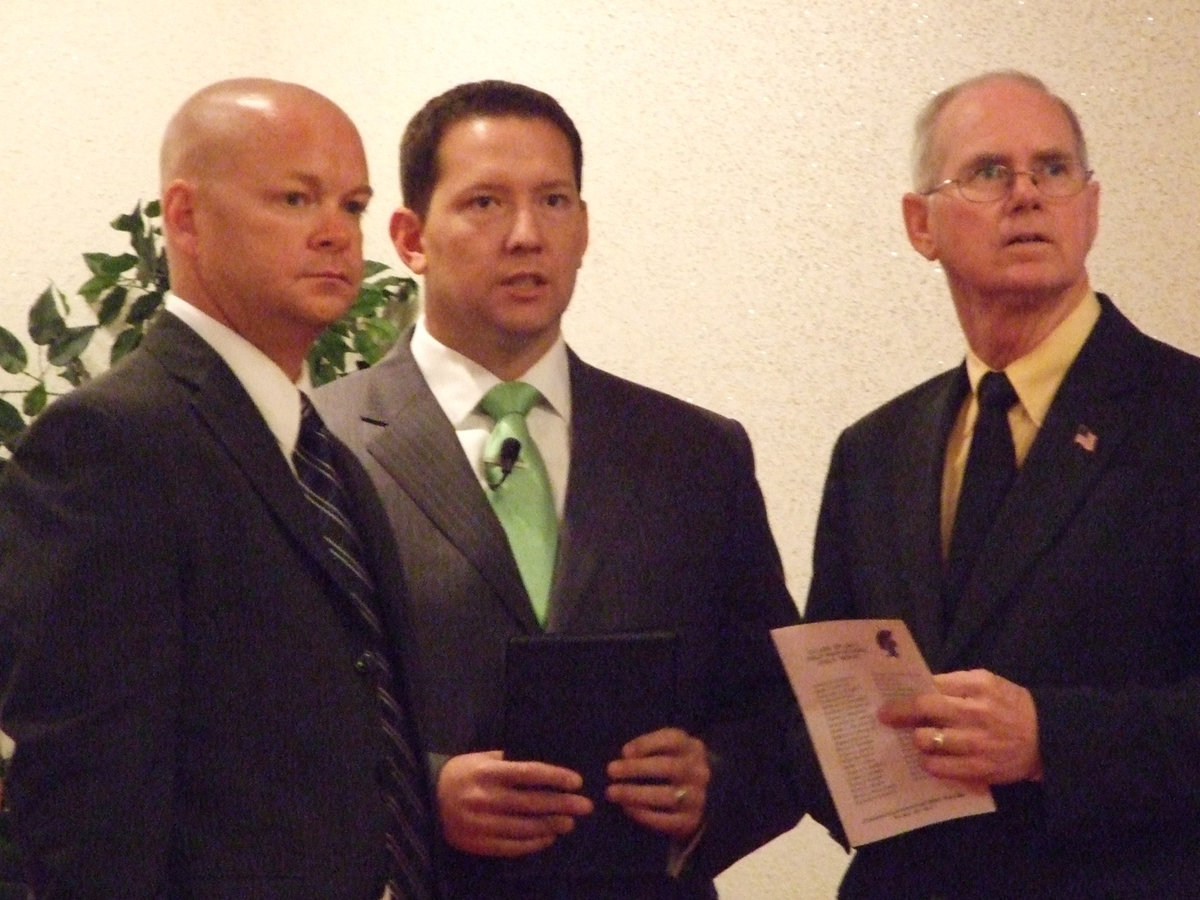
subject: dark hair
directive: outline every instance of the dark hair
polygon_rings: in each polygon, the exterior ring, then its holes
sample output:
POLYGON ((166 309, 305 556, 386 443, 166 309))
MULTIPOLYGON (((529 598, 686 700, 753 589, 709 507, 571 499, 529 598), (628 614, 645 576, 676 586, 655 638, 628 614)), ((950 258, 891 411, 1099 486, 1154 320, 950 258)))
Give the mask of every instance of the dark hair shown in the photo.
POLYGON ((480 117, 491 118, 509 116, 532 119, 545 119, 558 128, 568 140, 572 151, 576 188, 581 191, 582 173, 582 141, 574 123, 558 102, 548 94, 520 84, 497 80, 488 80, 459 85, 430 100, 408 123, 400 143, 400 179, 404 205, 423 218, 427 213, 431 197, 438 178, 438 151, 445 132, 460 121, 480 117))

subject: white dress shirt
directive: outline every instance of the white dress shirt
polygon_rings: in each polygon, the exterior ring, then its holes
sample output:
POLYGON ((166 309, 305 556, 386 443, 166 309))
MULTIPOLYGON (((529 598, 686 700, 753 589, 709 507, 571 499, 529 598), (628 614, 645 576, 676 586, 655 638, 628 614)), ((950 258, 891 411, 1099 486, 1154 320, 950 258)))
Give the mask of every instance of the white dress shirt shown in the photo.
MULTIPOLYGON (((484 395, 501 380, 481 365, 442 344, 430 334, 423 317, 418 320, 412 339, 411 349, 418 368, 454 429, 483 490, 487 489, 483 459, 486 442, 495 422, 478 407, 484 395)), ((543 397, 526 417, 530 433, 545 463, 558 516, 562 517, 569 470, 569 432, 571 413, 571 395, 566 346, 561 334, 554 345, 519 379, 537 388, 543 397)))

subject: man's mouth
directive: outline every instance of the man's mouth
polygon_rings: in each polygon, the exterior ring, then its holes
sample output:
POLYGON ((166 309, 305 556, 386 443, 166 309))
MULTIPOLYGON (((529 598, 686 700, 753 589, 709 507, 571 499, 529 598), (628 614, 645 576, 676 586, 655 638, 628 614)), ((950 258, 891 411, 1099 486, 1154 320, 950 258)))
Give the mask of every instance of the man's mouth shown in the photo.
POLYGON ((520 272, 512 275, 504 279, 502 283, 505 287, 526 288, 531 288, 543 286, 547 283, 545 277, 538 273, 532 272, 520 272))

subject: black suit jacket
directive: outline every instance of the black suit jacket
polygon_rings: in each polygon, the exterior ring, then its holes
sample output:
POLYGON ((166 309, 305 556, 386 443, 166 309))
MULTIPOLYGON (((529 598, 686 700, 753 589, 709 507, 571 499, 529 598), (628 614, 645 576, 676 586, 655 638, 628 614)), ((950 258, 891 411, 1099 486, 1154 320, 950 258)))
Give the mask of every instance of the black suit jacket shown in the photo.
POLYGON ((1101 295, 1102 315, 1063 382, 1000 514, 953 623, 943 637, 939 623, 940 559, 939 510, 944 448, 967 384, 961 368, 939 376, 887 404, 847 430, 836 443, 819 522, 807 618, 903 617, 935 672, 983 667, 1032 690, 1037 708, 1045 781, 997 788, 998 813, 936 825, 859 849, 842 886, 845 897, 1178 897, 1200 889, 1200 665, 1200 361, 1141 334, 1101 295))
MULTIPOLYGON (((177 318, 165 313, 137 351, 104 376, 56 401, 28 431, 0 481, 0 684, 4 684, 3 727, 18 743, 8 786, 15 826, 32 885, 44 898, 352 898, 379 900, 387 873, 386 812, 375 774, 387 751, 371 679, 355 670, 364 651, 385 653, 343 593, 314 514, 269 430, 236 378, 211 348, 177 318)), ((344 447, 337 449, 392 628, 403 589, 383 514, 365 474, 344 447)), ((403 679, 393 687, 405 703, 403 679)))
MULTIPOLYGON (((704 836, 682 881, 661 878, 625 885, 551 885, 536 873, 511 896, 710 897, 712 876, 741 856, 794 825, 802 814, 787 742, 798 715, 766 629, 797 621, 754 473, 750 442, 739 424, 589 367, 571 353, 571 466, 547 631, 574 634, 671 629, 680 635, 680 725, 704 739, 715 758, 715 774, 704 836)), ((410 589, 417 642, 414 689, 429 749, 446 756, 501 747, 504 649, 509 636, 539 632, 510 547, 453 430, 427 386, 405 340, 383 362, 316 392, 320 412, 362 460, 380 493, 395 532, 410 589)), ((515 865, 452 853, 449 863, 460 897, 497 896, 504 876, 529 876, 529 861, 515 865)))

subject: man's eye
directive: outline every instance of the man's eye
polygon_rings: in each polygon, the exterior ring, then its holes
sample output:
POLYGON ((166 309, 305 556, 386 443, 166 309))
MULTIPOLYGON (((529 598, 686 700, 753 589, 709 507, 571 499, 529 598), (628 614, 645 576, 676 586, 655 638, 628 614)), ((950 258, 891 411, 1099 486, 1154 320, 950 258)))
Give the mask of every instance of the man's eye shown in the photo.
POLYGON ((470 205, 477 209, 484 210, 492 208, 496 206, 497 202, 494 197, 487 195, 480 195, 471 199, 470 205))
POLYGON ((570 202, 570 198, 563 193, 548 194, 545 200, 546 205, 552 208, 563 208, 569 206, 570 202))
POLYGON ((307 201, 307 195, 302 192, 287 192, 283 197, 284 203, 289 206, 294 207, 300 207, 306 205, 307 201))
POLYGON ((1057 178, 1061 178, 1070 175, 1072 171, 1071 163, 1065 160, 1054 160, 1043 163, 1040 167, 1040 174, 1048 177, 1057 178))
POLYGON ((1002 165, 996 164, 987 164, 979 167, 972 172, 971 180, 984 182, 995 181, 1004 181, 1008 176, 1008 168, 1002 165))
POLYGON ((367 209, 367 201, 351 200, 344 203, 344 209, 351 214, 357 216, 363 215, 367 209))

